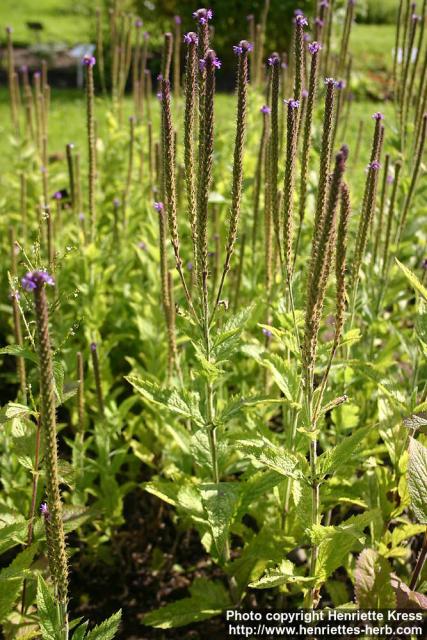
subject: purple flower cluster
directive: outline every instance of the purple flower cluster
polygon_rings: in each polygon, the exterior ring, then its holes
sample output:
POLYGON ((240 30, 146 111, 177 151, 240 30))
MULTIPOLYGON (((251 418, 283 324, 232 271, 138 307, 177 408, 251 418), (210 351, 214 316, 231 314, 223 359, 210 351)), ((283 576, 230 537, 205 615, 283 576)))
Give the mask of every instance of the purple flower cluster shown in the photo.
POLYGON ((372 118, 378 121, 384 119, 384 114, 380 113, 382 112, 377 112, 372 115, 372 118))
POLYGON ((96 63, 96 58, 93 56, 89 55, 85 55, 83 59, 83 64, 87 66, 88 67, 93 67, 96 63))
POLYGON ((308 26, 308 22, 307 18, 302 14, 304 13, 298 13, 295 18, 295 23, 301 27, 308 26))
POLYGON ((312 54, 314 54, 318 52, 322 49, 322 45, 319 42, 315 41, 309 44, 308 45, 308 51, 312 54))
POLYGON ((31 272, 27 272, 21 281, 22 286, 25 290, 29 292, 33 291, 38 288, 40 288, 45 284, 51 285, 51 286, 55 284, 53 277, 49 273, 42 271, 35 271, 31 272))
POLYGON ((139 18, 138 17, 135 21, 135 27, 137 28, 141 28, 143 25, 143 21, 139 18))
POLYGON ((179 15, 175 15, 174 17, 174 21, 176 25, 180 25, 182 21, 181 17, 179 15))
POLYGON ((273 53, 268 59, 268 62, 269 66, 274 66, 279 64, 280 62, 280 58, 278 54, 277 53, 273 53))
POLYGON ((324 22, 320 17, 316 17, 314 21, 315 25, 321 28, 324 26, 324 22))
POLYGON ((47 520, 50 518, 50 514, 48 506, 46 502, 42 502, 40 506, 40 511, 42 516, 47 520))
POLYGON ((163 211, 164 207, 164 204, 161 202, 154 202, 154 209, 158 212, 163 211))
POLYGON ((189 32, 184 35, 184 39, 183 39, 185 44, 193 44, 197 45, 198 43, 198 37, 196 33, 192 32, 189 32))
POLYGON ((253 49, 253 44, 245 40, 241 40, 238 45, 233 46, 233 51, 236 55, 240 55, 245 52, 251 52, 253 49))
POLYGON ((264 105, 260 108, 260 112, 264 114, 270 114, 271 112, 271 108, 269 106, 265 105, 264 105))
MULTIPOLYGON (((212 64, 215 68, 220 69, 222 64, 218 57, 216 55, 212 60, 212 64)), ((206 59, 200 59, 199 62, 199 67, 202 72, 206 67, 206 59)))
POLYGON ((201 25, 207 24, 208 21, 212 19, 213 15, 213 13, 211 9, 210 9, 201 8, 194 12, 193 13, 193 18, 198 21, 201 25))
POLYGON ((61 191, 58 191, 54 193, 53 198, 56 200, 60 200, 62 199, 62 195, 61 191))
POLYGON ((299 100, 291 99, 287 99, 289 100, 284 100, 284 103, 287 104, 290 109, 297 109, 299 106, 299 100))
POLYGON ((326 85, 334 85, 335 87, 336 81, 333 79, 335 78, 328 77, 324 79, 325 86, 326 85))
POLYGON ((272 334, 271 330, 268 329, 264 327, 263 329, 262 327, 262 333, 268 338, 272 337, 273 334, 272 334))
POLYGON ((375 170, 375 171, 380 169, 380 165, 381 166, 379 161, 373 161, 367 165, 367 169, 370 170, 375 170))
POLYGON ((340 80, 336 81, 335 85, 337 89, 344 89, 346 85, 346 82, 343 80, 340 80))

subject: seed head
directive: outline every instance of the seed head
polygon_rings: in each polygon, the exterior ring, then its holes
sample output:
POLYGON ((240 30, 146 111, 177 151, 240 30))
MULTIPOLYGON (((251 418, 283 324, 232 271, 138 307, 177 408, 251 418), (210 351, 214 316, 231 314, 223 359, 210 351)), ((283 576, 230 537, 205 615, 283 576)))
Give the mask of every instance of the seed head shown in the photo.
POLYGON ((305 27, 303 26, 308 26, 308 22, 306 17, 301 13, 298 13, 295 18, 295 23, 300 26, 305 27))
POLYGON ((328 77, 324 79, 325 86, 326 85, 336 85, 336 80, 335 82, 334 78, 328 77))
POLYGON ((233 46, 233 51, 236 55, 240 55, 245 52, 245 53, 250 52, 253 50, 253 44, 245 40, 241 40, 238 45, 233 46))

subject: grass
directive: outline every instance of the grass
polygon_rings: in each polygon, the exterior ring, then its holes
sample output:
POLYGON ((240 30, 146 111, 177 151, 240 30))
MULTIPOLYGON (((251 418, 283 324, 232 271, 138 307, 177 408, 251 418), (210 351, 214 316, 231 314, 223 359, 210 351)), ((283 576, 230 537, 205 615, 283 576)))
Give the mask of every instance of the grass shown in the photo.
POLYGON ((92 17, 94 9, 92 3, 86 3, 80 0, 43 0, 35 2, 31 0, 2 0, 0 8, 0 27, 3 33, 6 26, 11 26, 14 31, 14 41, 18 44, 34 44, 36 40, 35 35, 27 28, 27 22, 40 22, 44 26, 41 35, 41 43, 51 43, 49 42, 72 44, 91 41, 93 37, 93 21, 92 17))

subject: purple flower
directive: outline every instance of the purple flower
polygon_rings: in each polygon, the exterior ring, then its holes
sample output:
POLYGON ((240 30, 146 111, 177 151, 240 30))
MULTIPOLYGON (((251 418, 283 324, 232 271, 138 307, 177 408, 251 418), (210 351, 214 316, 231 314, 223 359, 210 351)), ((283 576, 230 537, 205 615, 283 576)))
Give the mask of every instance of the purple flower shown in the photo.
POLYGON ((145 31, 143 35, 144 39, 144 40, 148 40, 150 36, 149 33, 150 32, 145 31))
POLYGON ((27 65, 22 65, 20 66, 20 70, 22 73, 26 73, 28 70, 28 69, 27 65))
POLYGON ((141 28, 143 25, 143 21, 139 18, 138 17, 135 21, 135 27, 137 28, 141 28))
POLYGON ((205 25, 208 21, 212 19, 213 15, 213 13, 211 9, 200 8, 192 14, 194 19, 198 21, 200 25, 205 25))
POLYGON ((288 68, 288 64, 286 62, 282 62, 281 64, 281 68, 283 69, 287 69, 288 68))
POLYGON ((269 106, 265 105, 264 105, 260 108, 260 112, 266 114, 270 114, 271 112, 271 108, 269 106))
POLYGON ((336 83, 334 79, 330 77, 328 77, 324 79, 325 86, 326 85, 336 85, 336 83))
POLYGON ((320 17, 316 17, 314 21, 315 25, 316 25, 322 28, 324 26, 324 22, 320 17))
POLYGON ((48 506, 46 502, 42 502, 40 506, 40 510, 41 514, 46 520, 50 519, 50 514, 48 506))
POLYGON ((180 25, 182 21, 181 17, 179 15, 175 15, 174 17, 174 21, 176 25, 180 25))
POLYGON ((83 64, 90 68, 94 66, 96 63, 96 58, 93 56, 89 55, 85 55, 82 62, 83 62, 83 64))
POLYGON ((290 109, 296 109, 298 108, 300 103, 299 102, 298 100, 295 100, 291 98, 292 99, 284 100, 285 105, 286 103, 290 109))
POLYGON ((299 16, 304 15, 302 10, 298 8, 294 10, 294 16, 299 16))
POLYGON ((161 101, 163 97, 162 92, 160 91, 156 93, 156 97, 161 101))
POLYGON ((295 23, 301 27, 308 26, 308 22, 306 18, 302 13, 298 13, 295 18, 295 23))
POLYGON ((46 272, 42 271, 35 271, 31 272, 27 272, 21 281, 22 286, 25 290, 29 292, 33 291, 37 288, 41 288, 45 284, 51 285, 51 286, 55 284, 52 276, 46 272))
POLYGON ((190 260, 187 264, 187 268, 189 272, 190 270, 190 273, 193 269, 193 264, 190 260))
POLYGON ((59 191, 58 191, 54 193, 53 198, 56 200, 61 200, 62 198, 62 193, 59 191))
POLYGON ((375 170, 379 170, 380 166, 381 166, 379 161, 373 161, 367 165, 367 169, 375 170))
POLYGON ((117 197, 116 196, 113 200, 113 206, 117 208, 120 206, 121 202, 119 198, 117 197))
POLYGON ((425 270, 427 270, 427 258, 425 258, 421 263, 421 268, 425 270))
POLYGON ((336 80, 335 86, 337 89, 341 89, 345 88, 346 84, 344 80, 338 80, 337 82, 336 80))
POLYGON ((301 94, 303 98, 307 98, 308 96, 308 91, 307 89, 303 89, 301 93, 301 94))
POLYGON ((139 248, 144 251, 147 249, 147 246, 145 242, 144 241, 140 241, 138 244, 138 248, 139 248))
MULTIPOLYGON (((212 60, 212 64, 215 68, 220 69, 222 64, 218 57, 214 56, 211 60, 212 60)), ((199 67, 202 72, 206 67, 206 59, 200 59, 199 62, 199 67)))
POLYGON ((10 298, 19 301, 20 299, 20 295, 18 291, 16 290, 12 290, 10 294, 10 298))
POLYGON ((386 180, 388 184, 390 184, 394 182, 394 178, 392 174, 388 174, 386 180))
POLYGON ((320 5, 318 6, 326 8, 329 7, 329 3, 328 0, 321 0, 320 5))
POLYGON ((94 352, 97 350, 97 344, 94 342, 93 341, 90 345, 90 349, 93 353, 94 352))
POLYGON ((79 213, 78 216, 80 222, 83 222, 85 218, 85 217, 84 213, 79 213))
POLYGON ((377 112, 372 115, 372 118, 378 121, 384 119, 384 114, 380 113, 382 112, 377 112))
POLYGON ((411 17, 412 22, 417 22, 421 21, 421 17, 415 14, 412 14, 411 17))
POLYGON ((164 204, 161 202, 154 202, 154 209, 158 212, 159 212, 163 211, 164 207, 164 204))
POLYGON ((274 66, 279 64, 280 62, 280 58, 278 54, 277 53, 273 53, 268 59, 268 62, 269 66, 274 66))
POLYGON ((33 74, 33 78, 36 79, 40 78, 41 74, 40 71, 35 71, 33 74))
POLYGON ((262 327, 262 333, 268 338, 272 337, 273 334, 272 334, 271 330, 268 329, 264 327, 263 329, 262 327))
POLYGON ((189 44, 193 44, 197 45, 198 43, 198 37, 196 33, 192 32, 189 32, 184 35, 184 43, 189 44))
POLYGON ((244 52, 251 52, 253 49, 253 45, 249 42, 245 40, 243 40, 237 45, 233 46, 233 51, 236 55, 240 55, 244 52))
POLYGON ((322 49, 322 45, 319 42, 315 41, 309 44, 308 45, 308 51, 312 54, 314 54, 318 52, 322 49))

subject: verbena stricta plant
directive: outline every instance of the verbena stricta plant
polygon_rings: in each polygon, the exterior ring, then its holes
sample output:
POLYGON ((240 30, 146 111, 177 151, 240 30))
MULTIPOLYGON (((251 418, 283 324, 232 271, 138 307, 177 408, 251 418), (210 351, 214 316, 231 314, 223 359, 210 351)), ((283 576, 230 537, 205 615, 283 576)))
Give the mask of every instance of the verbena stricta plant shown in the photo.
POLYGON ((0 244, 4 252, 0 282, 3 310, 0 391, 0 623, 5 639, 40 637, 52 640, 106 640, 114 638, 225 637, 239 616, 274 612, 325 615, 339 607, 341 613, 426 609, 426 559, 427 264, 424 226, 427 86, 426 2, 400 1, 393 43, 384 40, 384 55, 364 50, 364 37, 392 31, 390 25, 363 25, 359 3, 324 0, 289 10, 273 1, 251 6, 247 24, 232 19, 232 7, 189 9, 179 3, 164 21, 143 2, 134 16, 130 4, 118 0, 93 10, 95 50, 80 62, 85 86, 69 106, 49 86, 55 77, 46 61, 37 70, 17 66, 25 52, 14 50, 12 27, 4 35, 8 98, 0 195, 0 244), (236 24, 241 33, 227 51, 223 34, 236 24), (119 607, 125 611, 94 625, 119 607), (221 92, 233 78, 234 94, 221 92))

